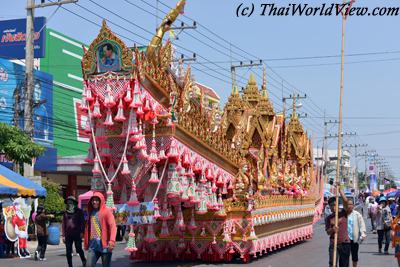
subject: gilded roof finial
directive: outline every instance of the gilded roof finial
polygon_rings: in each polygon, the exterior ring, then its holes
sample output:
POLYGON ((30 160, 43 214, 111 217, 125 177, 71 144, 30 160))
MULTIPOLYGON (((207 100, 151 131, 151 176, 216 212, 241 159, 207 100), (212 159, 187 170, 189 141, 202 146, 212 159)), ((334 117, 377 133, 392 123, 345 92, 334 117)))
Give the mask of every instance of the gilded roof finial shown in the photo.
POLYGON ((231 70, 232 80, 232 93, 230 94, 235 95, 239 95, 239 91, 236 80, 236 72, 234 67, 233 66, 231 70))
POLYGON ((293 119, 297 119, 296 104, 297 106, 296 101, 296 96, 297 95, 293 94, 293 106, 292 110, 293 108, 292 117, 293 119))
POLYGON ((261 93, 263 97, 268 98, 267 85, 267 83, 266 68, 264 64, 263 71, 263 78, 262 91, 261 93))
POLYGON ((152 39, 147 49, 147 57, 154 61, 155 61, 156 52, 159 48, 161 45, 163 37, 165 33, 165 32, 169 31, 171 26, 178 16, 179 14, 183 12, 184 7, 186 0, 180 0, 177 4, 175 8, 170 11, 165 17, 158 28, 156 32, 156 34, 152 39))
POLYGON ((249 82, 248 80, 248 85, 256 85, 256 82, 255 77, 253 73, 250 73, 249 82))

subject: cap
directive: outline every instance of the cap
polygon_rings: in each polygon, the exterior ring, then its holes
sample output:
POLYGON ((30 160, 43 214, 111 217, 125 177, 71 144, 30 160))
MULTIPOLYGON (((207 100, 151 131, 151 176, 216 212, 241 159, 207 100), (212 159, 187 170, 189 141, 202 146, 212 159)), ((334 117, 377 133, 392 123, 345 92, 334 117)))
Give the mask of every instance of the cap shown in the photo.
POLYGON ((71 196, 67 197, 67 199, 65 201, 66 204, 68 201, 69 200, 73 201, 76 205, 78 202, 74 196, 71 196))

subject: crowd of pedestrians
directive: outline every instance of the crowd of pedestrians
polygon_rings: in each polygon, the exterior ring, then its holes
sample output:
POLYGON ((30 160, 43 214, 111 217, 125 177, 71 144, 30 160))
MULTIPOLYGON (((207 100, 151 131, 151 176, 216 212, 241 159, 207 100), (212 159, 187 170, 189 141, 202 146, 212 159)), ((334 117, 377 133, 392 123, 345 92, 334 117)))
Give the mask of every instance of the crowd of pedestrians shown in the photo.
MULTIPOLYGON (((338 214, 338 223, 335 227, 335 208, 337 197, 330 197, 325 212, 325 229, 330 238, 329 241, 329 266, 333 266, 334 242, 335 233, 337 233, 337 261, 336 265, 340 267, 346 267, 350 266, 350 258, 353 267, 357 267, 358 259, 359 244, 365 240, 367 233, 365 222, 362 214, 354 209, 354 204, 352 199, 346 197, 341 189, 339 184, 337 184, 339 193, 343 201, 343 207, 338 214)), ((394 248, 399 267, 400 267, 400 211, 399 204, 393 199, 388 199, 382 194, 377 198, 370 196, 365 199, 368 206, 368 218, 371 223, 371 234, 378 234, 378 248, 377 250, 379 254, 388 255, 390 246, 394 248)))

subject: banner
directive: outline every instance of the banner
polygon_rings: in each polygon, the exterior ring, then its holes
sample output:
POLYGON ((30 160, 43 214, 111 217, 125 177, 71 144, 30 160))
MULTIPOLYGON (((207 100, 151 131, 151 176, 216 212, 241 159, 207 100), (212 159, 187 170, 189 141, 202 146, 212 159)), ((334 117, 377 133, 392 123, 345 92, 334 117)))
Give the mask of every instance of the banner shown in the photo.
POLYGON ((376 191, 377 191, 377 178, 375 174, 373 174, 369 176, 370 180, 370 190, 371 192, 376 191))
MULTIPOLYGON (((25 59, 26 33, 26 19, 14 19, 12 20, 6 20, 0 21, 0 32, 1 36, 0 43, 0 57, 8 59, 25 59)), ((45 33, 46 17, 36 17, 34 20, 34 58, 41 58, 45 57, 45 33)))
POLYGON ((151 224, 155 223, 154 214, 154 202, 143 202, 136 206, 130 206, 126 204, 121 204, 115 205, 117 210, 116 209, 115 216, 117 224, 122 225, 134 225, 151 224))

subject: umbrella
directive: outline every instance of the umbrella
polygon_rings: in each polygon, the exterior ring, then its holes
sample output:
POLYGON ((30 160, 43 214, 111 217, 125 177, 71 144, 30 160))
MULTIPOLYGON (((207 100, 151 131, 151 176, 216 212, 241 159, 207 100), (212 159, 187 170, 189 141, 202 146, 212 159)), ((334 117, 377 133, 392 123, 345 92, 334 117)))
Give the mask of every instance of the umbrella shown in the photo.
POLYGON ((388 198, 395 197, 397 196, 395 195, 399 195, 400 197, 400 191, 394 191, 387 193, 387 195, 388 198))
POLYGON ((46 197, 46 189, 30 180, 11 170, 4 166, 0 165, 0 182, 1 192, 4 192, 4 194, 31 197, 46 197))

